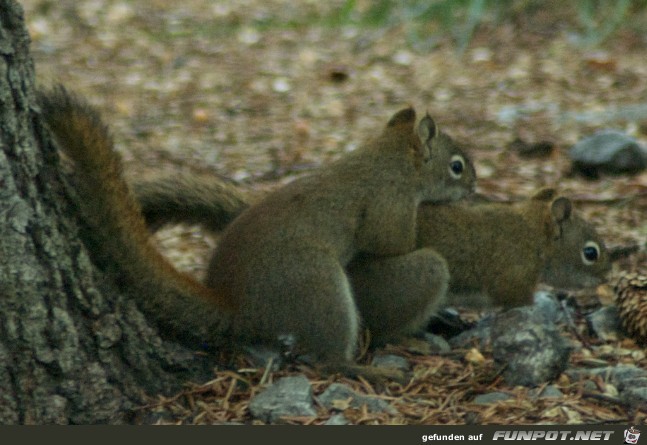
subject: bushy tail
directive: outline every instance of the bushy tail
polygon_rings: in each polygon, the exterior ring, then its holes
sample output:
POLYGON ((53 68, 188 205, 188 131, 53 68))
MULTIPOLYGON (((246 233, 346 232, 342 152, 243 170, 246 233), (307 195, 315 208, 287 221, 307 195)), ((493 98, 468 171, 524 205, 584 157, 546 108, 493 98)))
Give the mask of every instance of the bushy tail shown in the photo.
POLYGON ((39 91, 39 101, 43 118, 54 136, 60 149, 73 163, 75 184, 79 208, 84 225, 82 235, 96 263, 114 276, 115 280, 124 285, 124 290, 133 295, 141 309, 164 330, 187 344, 217 343, 218 333, 226 328, 226 313, 233 306, 190 276, 178 272, 154 247, 139 208, 122 176, 121 157, 115 152, 111 135, 96 110, 83 100, 69 93, 61 86, 49 91, 39 91))
POLYGON ((213 232, 220 232, 250 204, 239 189, 214 175, 198 175, 182 173, 167 176, 162 176, 149 180, 134 180, 131 184, 135 197, 139 204, 149 229, 155 231, 167 224, 185 223, 190 224, 198 224, 213 232))

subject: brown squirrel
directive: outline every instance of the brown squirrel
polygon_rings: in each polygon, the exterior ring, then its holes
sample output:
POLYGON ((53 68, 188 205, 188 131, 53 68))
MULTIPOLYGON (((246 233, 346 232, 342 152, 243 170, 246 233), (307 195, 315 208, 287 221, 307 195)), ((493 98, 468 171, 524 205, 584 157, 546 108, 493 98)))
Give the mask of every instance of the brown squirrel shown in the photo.
MULTIPOLYGON (((449 268, 450 281, 445 300, 437 301, 437 307, 450 305, 476 308, 497 307, 509 308, 531 303, 535 286, 541 282, 560 288, 582 288, 600 284, 611 267, 608 251, 592 225, 573 212, 571 201, 564 197, 557 197, 554 189, 545 188, 540 190, 530 199, 515 203, 453 203, 441 205, 422 204, 418 214, 418 247, 432 248, 446 260, 449 268)), ((399 335, 397 327, 401 322, 403 308, 397 304, 398 295, 425 295, 425 282, 421 282, 417 271, 395 269, 386 258, 376 258, 369 255, 360 255, 349 264, 348 269, 359 310, 378 343, 399 335)))
MULTIPOLYGON (((421 249, 432 248, 446 260, 451 278, 446 298, 442 292, 428 293, 443 287, 443 276, 437 272, 441 265, 428 266, 422 254, 416 266, 416 254, 410 254, 410 263, 399 262, 397 258, 379 258, 369 254, 360 254, 349 263, 347 270, 363 322, 369 327, 376 344, 400 334, 411 333, 425 325, 429 312, 444 305, 462 306, 475 308, 498 307, 508 308, 532 302, 533 288, 540 282, 563 288, 576 288, 592 286, 601 283, 610 268, 609 254, 593 226, 573 212, 571 203, 566 197, 558 197, 554 189, 546 188, 539 191, 530 199, 515 203, 461 203, 437 205, 425 203, 419 208, 417 246, 421 249), (420 304, 404 304, 411 301, 430 301, 423 312, 420 304)), ((173 222, 199 223, 216 232, 227 222, 217 221, 225 204, 236 198, 244 199, 237 188, 214 177, 204 177, 197 181, 187 175, 176 177, 162 177, 134 184, 137 198, 149 214, 166 214, 174 211, 165 204, 171 201, 182 202, 191 217, 187 219, 176 213, 167 219, 158 218, 154 221, 156 227, 173 222), (172 190, 172 197, 163 197, 167 190, 172 190)), ((236 206, 227 217, 232 218, 243 210, 236 206)))
MULTIPOLYGON (((109 131, 93 108, 61 87, 39 94, 42 115, 62 151, 72 160, 79 207, 85 227, 82 234, 97 262, 120 276, 136 297, 141 309, 183 340, 207 342, 210 346, 263 345, 280 347, 289 342, 297 352, 305 352, 326 370, 375 379, 398 376, 398 372, 352 363, 358 339, 359 317, 345 267, 360 251, 379 257, 393 257, 405 264, 422 259, 442 283, 448 279, 445 261, 429 249, 415 250, 417 211, 420 202, 457 200, 474 190, 475 174, 473 165, 447 135, 439 132, 433 120, 427 114, 416 124, 415 112, 411 107, 397 112, 378 136, 335 162, 272 193, 244 211, 224 230, 210 263, 205 286, 177 271, 152 247, 142 214, 122 176, 120 158, 114 150, 109 131)), ((444 288, 427 291, 437 299, 444 288)), ((430 299, 426 298, 420 310, 426 310, 430 299)))

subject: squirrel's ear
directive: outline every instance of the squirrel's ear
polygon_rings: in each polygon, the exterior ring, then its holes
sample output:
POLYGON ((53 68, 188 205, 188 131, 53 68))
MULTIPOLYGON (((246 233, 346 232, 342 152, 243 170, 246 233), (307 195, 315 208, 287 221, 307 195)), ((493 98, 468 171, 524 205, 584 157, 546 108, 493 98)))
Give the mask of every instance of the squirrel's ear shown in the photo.
POLYGON ((413 107, 408 107, 397 112, 391 117, 387 124, 387 127, 390 127, 403 124, 414 124, 416 117, 416 113, 413 107))
POLYGON ((438 128, 434 121, 428 113, 427 113, 421 120, 418 125, 417 131, 420 141, 421 154, 424 160, 428 161, 431 157, 431 150, 433 145, 429 142, 438 135, 438 128))
POLYGON ((542 188, 535 193, 532 197, 531 199, 541 201, 548 201, 554 198, 556 194, 556 190, 554 188, 546 187, 547 188, 542 188))
POLYGON ((418 135, 423 146, 433 138, 437 136, 439 132, 438 128, 436 124, 429 114, 427 113, 421 120, 418 125, 418 135))
POLYGON ((551 213, 554 219, 558 224, 561 223, 569 218, 572 212, 572 206, 571 201, 567 198, 563 197, 559 197, 552 202, 551 207, 551 213))

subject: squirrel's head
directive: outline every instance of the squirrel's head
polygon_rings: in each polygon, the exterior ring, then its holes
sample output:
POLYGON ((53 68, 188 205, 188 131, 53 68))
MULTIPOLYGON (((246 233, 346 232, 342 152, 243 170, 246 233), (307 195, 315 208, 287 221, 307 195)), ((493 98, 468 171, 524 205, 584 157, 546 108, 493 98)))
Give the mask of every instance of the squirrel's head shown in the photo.
POLYGON ((578 288, 594 286, 603 282, 611 267, 609 254, 602 240, 593 226, 578 215, 573 211, 571 201, 565 197, 556 197, 555 189, 542 189, 533 197, 533 201, 545 203, 544 222, 549 247, 545 265, 543 281, 555 287, 570 288, 578 288))
POLYGON ((411 132, 411 143, 408 148, 413 160, 421 191, 420 201, 435 202, 443 202, 454 201, 466 196, 474 191, 476 176, 474 166, 467 156, 450 137, 440 131, 434 120, 427 113, 415 127, 416 114, 413 108, 406 108, 396 113, 389 121, 387 125, 387 130, 399 127, 411 132))

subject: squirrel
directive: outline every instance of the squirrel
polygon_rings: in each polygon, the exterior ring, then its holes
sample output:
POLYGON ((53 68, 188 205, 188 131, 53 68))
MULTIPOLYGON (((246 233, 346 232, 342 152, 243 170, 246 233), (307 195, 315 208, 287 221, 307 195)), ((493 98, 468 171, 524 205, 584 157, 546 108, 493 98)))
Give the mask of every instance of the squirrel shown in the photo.
MULTIPOLYGON (((574 212, 570 199, 558 195, 554 188, 542 188, 529 199, 514 203, 451 203, 440 205, 422 204, 418 214, 418 247, 433 249, 446 260, 449 269, 450 281, 445 298, 436 302, 436 307, 455 306, 480 309, 497 307, 506 309, 531 303, 534 289, 539 282, 560 288, 576 288, 591 287, 602 283, 611 267, 609 253, 593 226, 574 212)), ((397 327, 401 322, 403 308, 397 304, 398 295, 425 295, 425 283, 420 281, 418 271, 397 269, 385 258, 376 258, 370 255, 359 255, 348 265, 348 273, 352 283, 358 308, 377 343, 400 337, 397 327)), ((426 323, 421 322, 418 327, 423 328, 426 323)))
MULTIPOLYGON (((430 311, 449 305, 482 309, 496 307, 509 308, 530 303, 535 286, 540 282, 561 288, 581 288, 600 284, 611 267, 609 253, 594 227, 575 213, 569 198, 557 196, 556 189, 542 188, 532 198, 515 203, 458 203, 437 205, 430 203, 421 204, 418 214, 417 248, 433 248, 446 262, 449 270, 450 282, 446 293, 438 291, 429 295, 429 290, 440 290, 445 284, 438 264, 429 267, 421 257, 419 266, 415 265, 416 255, 410 254, 411 263, 398 263, 397 258, 379 257, 364 253, 355 257, 347 267, 359 312, 371 332, 372 339, 376 344, 424 328, 430 311), (422 312, 419 304, 407 305, 403 298, 414 301, 433 298, 422 312)), ((155 227, 174 222, 193 222, 217 233, 226 222, 218 220, 224 204, 242 196, 236 187, 211 176, 195 181, 192 177, 180 175, 183 179, 161 176, 153 180, 135 182, 136 198, 149 213, 154 213, 172 199, 183 203, 193 218, 184 218, 177 213, 170 218, 155 221, 155 227), (173 196, 164 197, 165 190, 173 190, 173 196)), ((235 206, 228 218, 234 217, 243 210, 235 206)), ((242 197, 243 206, 247 206, 247 199, 242 197)))
POLYGON ((72 160, 75 190, 83 227, 81 235, 99 265, 116 274, 131 291, 143 312, 183 341, 207 343, 211 347, 265 346, 278 347, 290 344, 295 352, 304 353, 324 371, 381 380, 400 377, 401 372, 359 364, 353 358, 359 339, 359 316, 345 267, 360 251, 379 257, 391 257, 405 264, 422 259, 442 283, 449 279, 445 261, 430 249, 416 249, 416 216, 420 202, 458 200, 474 190, 475 170, 470 160, 437 126, 428 114, 418 121, 413 107, 396 112, 378 136, 325 167, 276 190, 242 211, 224 230, 210 262, 205 284, 176 271, 153 246, 142 213, 122 175, 121 159, 115 151, 112 139, 98 112, 85 101, 60 87, 38 93, 42 117, 63 154, 72 160))

